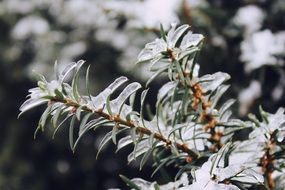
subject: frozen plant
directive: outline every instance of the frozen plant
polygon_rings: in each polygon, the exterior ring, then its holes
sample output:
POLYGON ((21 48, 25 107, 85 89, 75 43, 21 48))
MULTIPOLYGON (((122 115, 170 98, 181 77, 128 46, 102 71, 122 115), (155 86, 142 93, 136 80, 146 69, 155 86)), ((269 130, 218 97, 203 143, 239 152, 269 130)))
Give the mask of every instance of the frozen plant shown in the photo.
POLYGON ((247 34, 252 34, 252 33, 257 31, 262 27, 262 23, 264 19, 265 15, 262 10, 258 7, 254 5, 250 5, 243 7, 239 8, 233 20, 234 23, 239 26, 244 27, 246 35, 247 34))
POLYGON ((284 65, 284 61, 282 59, 283 55, 284 57, 285 45, 285 35, 284 31, 276 34, 274 34, 269 30, 263 30, 265 31, 260 31, 255 33, 249 38, 242 42, 241 47, 241 58, 240 56, 241 61, 245 62, 245 71, 249 73, 256 69, 260 68, 265 65, 273 65, 280 66, 284 65))
MULTIPOLYGON (((264 77, 264 73, 262 71, 266 66, 272 68, 276 70, 276 74, 279 75, 279 80, 272 90, 271 95, 273 100, 276 101, 280 100, 282 97, 283 91, 285 84, 284 76, 285 74, 282 68, 284 65, 285 39, 285 31, 280 31, 274 34, 268 29, 264 30, 253 33, 245 38, 245 39, 241 44, 241 53, 240 60, 245 63, 244 66, 245 72, 248 74, 257 70, 261 71, 259 72, 260 78, 264 77)), ((251 81, 249 88, 242 91, 239 96, 240 98, 239 100, 241 104, 240 107, 240 111, 241 115, 248 113, 248 109, 253 104, 255 99, 259 98, 262 94, 261 87, 264 83, 263 81, 259 81, 260 84, 257 85, 256 81, 251 81), (246 92, 253 89, 250 96, 245 96, 246 92)))
POLYGON ((98 154, 109 141, 117 144, 117 151, 129 145, 133 147, 133 151, 128 155, 128 162, 140 160, 140 168, 142 169, 149 157, 153 157, 153 175, 159 171, 170 172, 164 166, 172 166, 177 170, 173 180, 166 184, 160 185, 156 182, 149 182, 140 178, 130 179, 122 175, 121 177, 131 189, 192 190, 203 189, 210 190, 279 189, 284 187, 285 129, 285 120, 284 109, 280 108, 275 114, 269 114, 260 108, 261 120, 250 113, 248 122, 233 118, 231 109, 234 99, 221 101, 221 97, 230 86, 225 83, 231 78, 227 73, 218 72, 213 74, 199 75, 199 66, 197 62, 197 57, 204 39, 201 34, 193 34, 189 29, 189 25, 176 26, 172 25, 168 33, 161 27, 162 37, 148 43, 138 56, 137 65, 147 61, 150 65, 149 69, 156 74, 151 76, 143 88, 138 82, 127 83, 127 77, 119 77, 104 90, 95 96, 89 92, 89 66, 86 72, 86 96, 79 92, 78 81, 81 69, 86 61, 71 62, 65 69, 61 70, 55 65, 56 78, 48 82, 43 75, 39 75, 38 86, 29 90, 28 100, 20 107, 21 114, 39 105, 46 104, 46 109, 41 116, 35 135, 39 130, 43 131, 49 120, 54 128, 54 134, 68 122, 70 148, 74 151, 79 141, 88 131, 100 128, 110 128, 100 143, 98 154), (160 75, 168 76, 168 81, 158 90, 155 113, 148 112, 148 117, 145 116, 146 106, 146 98, 149 90, 148 85, 160 75), (140 103, 140 109, 135 108, 134 103, 138 99, 140 103), (67 80, 72 75, 71 83, 67 80))
POLYGON ((181 0, 147 0, 145 1, 124 2, 122 1, 110 1, 103 4, 104 8, 108 10, 112 10, 119 14, 127 15, 129 19, 130 18, 128 23, 129 27, 147 28, 151 29, 157 27, 159 23, 164 23, 168 26, 172 22, 178 22, 179 19, 176 13, 181 3, 181 0), (164 5, 162 10, 161 5, 164 5))

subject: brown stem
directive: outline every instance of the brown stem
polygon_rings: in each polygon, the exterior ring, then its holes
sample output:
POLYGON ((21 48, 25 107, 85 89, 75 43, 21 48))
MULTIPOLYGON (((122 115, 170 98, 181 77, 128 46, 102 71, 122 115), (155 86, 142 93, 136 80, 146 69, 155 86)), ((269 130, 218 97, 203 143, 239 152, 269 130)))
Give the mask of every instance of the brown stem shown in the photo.
POLYGON ((264 176, 266 180, 268 187, 269 190, 273 190, 275 187, 275 182, 273 178, 272 179, 272 174, 274 170, 274 157, 271 153, 270 155, 271 149, 273 149, 275 145, 274 138, 271 136, 270 140, 266 149, 266 151, 264 155, 263 156, 260 161, 260 165, 262 166, 262 170, 264 174, 264 176))
MULTIPOLYGON (((167 146, 171 145, 175 145, 181 151, 186 153, 194 159, 198 159, 198 154, 193 151, 186 146, 185 144, 181 144, 176 142, 174 142, 166 138, 162 135, 158 133, 154 133, 150 130, 146 128, 138 126, 135 126, 134 122, 130 120, 127 120, 129 121, 123 119, 118 116, 113 116, 106 113, 101 109, 93 109, 85 105, 82 109, 85 111, 94 113, 101 117, 102 117, 110 121, 113 121, 117 123, 122 125, 127 126, 130 128, 136 128, 136 131, 141 134, 150 135, 148 136, 152 135, 158 140, 164 142, 167 146)), ((81 105, 74 101, 70 99, 62 99, 54 98, 50 100, 53 102, 60 102, 66 105, 66 106, 73 107, 77 108, 81 106, 81 105)))
MULTIPOLYGON (((200 121, 202 122, 206 122, 204 129, 206 131, 210 130, 211 137, 208 140, 214 144, 211 148, 212 151, 215 152, 221 147, 222 147, 222 142, 221 144, 220 140, 223 135, 223 133, 215 130, 215 128, 218 122, 217 122, 216 118, 211 115, 207 114, 208 110, 212 103, 209 101, 205 100, 205 94, 203 89, 201 85, 198 83, 193 84, 191 80, 189 81, 186 80, 186 83, 180 79, 179 75, 176 77, 182 86, 189 89, 189 94, 191 90, 193 94, 193 95, 191 107, 195 110, 198 110, 198 107, 200 103, 202 106, 202 111, 200 114, 200 121)), ((183 74, 185 78, 189 77, 192 71, 188 72, 183 71, 183 74)), ((168 50, 169 55, 173 55, 172 54, 171 50, 168 50)), ((177 61, 173 57, 172 60, 177 61)))
POLYGON ((203 122, 207 122, 205 126, 204 125, 204 130, 206 131, 210 130, 211 137, 208 140, 213 143, 213 146, 211 148, 213 152, 217 151, 222 145, 220 141, 220 140, 223 135, 221 132, 217 132, 215 129, 216 126, 218 122, 217 121, 212 115, 210 115, 207 113, 210 106, 211 106, 211 102, 206 100, 205 99, 204 93, 202 88, 200 84, 196 83, 198 84, 190 85, 192 84, 188 84, 189 88, 191 89, 193 93, 193 97, 192 102, 193 102, 191 106, 196 110, 198 109, 198 106, 201 102, 202 107, 202 111, 200 115, 200 120, 203 122))

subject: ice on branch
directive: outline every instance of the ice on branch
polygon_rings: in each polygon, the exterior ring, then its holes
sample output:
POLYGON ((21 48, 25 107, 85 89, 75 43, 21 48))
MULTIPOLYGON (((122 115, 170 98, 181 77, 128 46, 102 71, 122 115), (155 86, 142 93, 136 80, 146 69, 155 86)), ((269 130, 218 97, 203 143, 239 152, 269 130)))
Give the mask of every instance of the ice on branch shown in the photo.
POLYGON ((127 157, 128 162, 138 161, 141 170, 152 159, 154 169, 151 175, 157 175, 159 171, 167 173, 169 167, 173 167, 176 172, 175 179, 164 185, 160 185, 156 182, 150 182, 137 178, 131 180, 121 174, 121 178, 133 189, 163 189, 195 190, 199 189, 220 190, 256 189, 263 187, 272 190, 284 186, 284 164, 285 120, 284 109, 280 108, 275 114, 270 114, 260 108, 261 120, 249 113, 249 120, 241 120, 233 117, 231 107, 236 102, 232 99, 226 101, 222 98, 229 87, 227 83, 230 78, 228 74, 221 72, 203 75, 198 72, 200 67, 197 61, 198 53, 202 47, 203 35, 191 33, 187 24, 177 27, 173 25, 168 33, 161 27, 162 37, 146 45, 138 57, 138 62, 147 62, 150 70, 154 72, 146 84, 146 87, 161 74, 168 76, 168 80, 158 90, 153 112, 146 108, 149 89, 136 82, 129 82, 127 78, 123 76, 118 78, 95 96, 90 92, 89 75, 90 66, 86 69, 85 78, 86 95, 80 91, 79 84, 85 61, 71 63, 63 69, 59 69, 55 63, 55 79, 48 81, 40 74, 38 86, 29 90, 28 100, 20 108, 21 114, 35 107, 46 103, 46 108, 41 117, 36 131, 43 130, 49 120, 54 128, 54 135, 67 124, 70 146, 73 152, 87 132, 103 127, 109 129, 100 142, 97 156, 110 141, 117 145, 117 151, 131 145, 132 150, 127 157))
POLYGON ((142 62, 149 61, 151 60, 152 64, 164 58, 173 59, 180 59, 190 54, 190 52, 194 51, 194 47, 201 43, 204 37, 200 34, 192 34, 192 32, 187 30, 189 30, 189 26, 187 25, 183 25, 177 28, 176 29, 176 24, 172 24, 171 28, 167 35, 163 34, 162 38, 159 38, 154 41, 149 43, 145 45, 145 47, 139 55, 138 58, 138 62, 142 62), (183 37, 182 41, 178 45, 178 40, 182 38, 183 37))

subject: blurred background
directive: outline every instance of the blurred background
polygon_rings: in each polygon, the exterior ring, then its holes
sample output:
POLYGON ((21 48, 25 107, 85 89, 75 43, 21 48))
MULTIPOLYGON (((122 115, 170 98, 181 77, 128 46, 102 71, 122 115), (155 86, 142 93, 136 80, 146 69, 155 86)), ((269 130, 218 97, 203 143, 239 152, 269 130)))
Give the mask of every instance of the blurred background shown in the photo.
MULTIPOLYGON (((19 106, 24 101, 29 89, 37 85, 32 71, 44 74, 49 78, 53 78, 53 66, 56 59, 61 67, 72 61, 85 60, 91 65, 91 78, 93 95, 101 90, 114 79, 122 75, 129 77, 131 81, 137 81, 143 84, 150 75, 146 65, 135 66, 136 57, 145 44, 158 36, 160 22, 167 30, 172 22, 191 25, 192 32, 203 34, 206 38, 199 60, 202 74, 223 71, 229 73, 232 78, 230 82, 232 86, 224 98, 234 98, 238 100, 233 109, 236 117, 245 118, 249 112, 257 113, 259 103, 266 111, 275 112, 279 106, 285 106, 285 68, 284 64, 285 50, 285 0, 131 0, 127 1, 79 0, 1 0, 0 5, 0 154, 0 189, 7 190, 27 189, 31 190, 66 189, 89 189, 126 188, 119 178, 118 174, 123 174, 131 178, 140 176, 146 179, 156 180, 159 176, 150 179, 149 174, 150 165, 144 171, 139 171, 136 163, 127 165, 126 156, 129 150, 124 150, 116 154, 114 146, 109 145, 96 161, 95 157, 100 140, 104 131, 91 132, 83 138, 77 151, 73 154, 68 145, 67 128, 60 131, 53 141, 51 137, 51 131, 40 135, 34 141, 33 134, 42 110, 41 108, 29 112, 17 120, 19 106)), ((161 84, 158 80, 151 87, 157 90, 161 84)), ((150 103, 155 101, 156 96, 148 98, 150 103)))

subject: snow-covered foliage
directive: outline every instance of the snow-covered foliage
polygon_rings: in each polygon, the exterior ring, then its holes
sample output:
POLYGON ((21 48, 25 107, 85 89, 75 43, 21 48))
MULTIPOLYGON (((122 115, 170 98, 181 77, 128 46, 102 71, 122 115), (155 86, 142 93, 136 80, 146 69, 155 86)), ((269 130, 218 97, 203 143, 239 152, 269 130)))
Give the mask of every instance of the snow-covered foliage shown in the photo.
MULTIPOLYGON (((46 109, 42 115, 36 132, 45 128, 48 120, 51 120, 55 135, 59 128, 69 121, 69 139, 70 147, 74 151, 82 137, 89 131, 101 127, 110 128, 100 143, 98 154, 110 140, 117 145, 117 150, 120 150, 128 145, 132 145, 133 150, 128 156, 128 163, 140 159, 141 170, 151 156, 154 160, 154 170, 153 175, 159 171, 168 172, 165 167, 171 165, 177 169, 175 180, 163 185, 139 178, 129 179, 121 174, 121 178, 133 189, 162 189, 195 190, 199 189, 214 190, 229 190, 266 188, 272 190, 284 186, 284 160, 285 118, 284 109, 280 108, 275 114, 270 114, 260 108, 261 121, 251 114, 248 121, 233 118, 231 108, 234 102, 232 99, 225 101, 222 97, 229 87, 226 83, 230 78, 228 74, 221 72, 203 75, 199 74, 199 65, 196 58, 202 47, 204 38, 201 34, 194 34, 189 29, 189 25, 182 25, 178 27, 173 23, 168 33, 161 25, 161 32, 162 36, 147 44, 138 56, 137 64, 148 63, 149 69, 154 73, 147 82, 147 86, 161 74, 168 75, 168 81, 159 89, 155 106, 155 113, 148 111, 148 119, 144 114, 149 88, 145 88, 141 93, 142 86, 135 81, 126 85, 128 79, 124 77, 119 77, 105 89, 95 96, 90 93, 89 74, 90 67, 87 68, 86 77, 86 87, 87 95, 83 95, 79 92, 78 81, 81 69, 84 65, 84 61, 71 63, 63 69, 59 69, 56 63, 55 68, 56 78, 49 83, 44 76, 39 75, 38 87, 31 89, 27 100, 20 108, 21 114, 43 103, 48 103, 46 109), (134 103, 140 93, 140 110, 135 110, 134 103), (239 138, 239 134, 244 134, 245 138, 239 138), (71 74, 72 82, 67 82, 71 74)), ((258 84, 252 84, 250 88, 259 90, 258 84)))
POLYGON ((262 10, 258 7, 254 5, 247 5, 249 6, 242 7, 238 10, 234 18, 234 23, 239 26, 244 27, 246 34, 252 34, 252 33, 257 31, 262 27, 262 23, 264 19, 265 16, 262 10))
POLYGON ((284 56, 285 48, 285 31, 275 34, 274 34, 269 30, 266 30, 254 33, 251 37, 247 38, 241 45, 241 49, 242 53, 241 56, 241 60, 245 62, 245 68, 246 72, 250 72, 256 69, 260 68, 265 65, 273 65, 280 66, 284 65, 284 60, 283 62, 282 56, 284 56))
MULTIPOLYGON (((117 60, 120 70, 144 81, 154 74, 147 71, 148 66, 144 64, 137 65, 131 64, 136 61, 136 56, 145 43, 156 37, 155 33, 159 31, 160 22, 165 29, 169 29, 172 22, 191 24, 192 30, 208 28, 209 34, 206 41, 211 42, 212 48, 217 48, 227 49, 236 36, 241 35, 240 55, 237 50, 235 57, 238 57, 248 77, 253 80, 258 80, 252 72, 258 72, 264 68, 280 68, 277 74, 280 78, 273 87, 271 96, 273 103, 283 98, 284 79, 284 51, 285 37, 284 30, 273 26, 268 26, 273 21, 266 19, 272 15, 284 10, 284 2, 280 0, 272 1, 257 1, 253 4, 243 0, 234 9, 224 10, 229 12, 227 22, 223 23, 224 29, 220 29, 215 20, 212 13, 212 6, 216 4, 216 8, 228 3, 222 1, 190 0, 127 0, 123 1, 75 0, 66 1, 62 0, 43 0, 39 1, 3 0, 0 4, 0 16, 15 19, 9 19, 11 27, 11 38, 13 42, 10 46, 7 54, 11 61, 16 61, 25 50, 27 42, 35 54, 28 69, 43 73, 49 78, 52 70, 51 63, 55 57, 63 68, 70 62, 82 56, 100 43, 105 43, 121 52, 117 60), (273 5, 267 11, 267 4, 273 5)), ((218 14, 225 14, 217 9, 218 14)), ((255 102, 249 102, 249 106, 255 102)))

